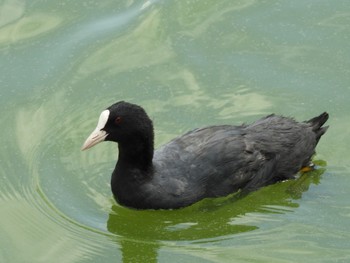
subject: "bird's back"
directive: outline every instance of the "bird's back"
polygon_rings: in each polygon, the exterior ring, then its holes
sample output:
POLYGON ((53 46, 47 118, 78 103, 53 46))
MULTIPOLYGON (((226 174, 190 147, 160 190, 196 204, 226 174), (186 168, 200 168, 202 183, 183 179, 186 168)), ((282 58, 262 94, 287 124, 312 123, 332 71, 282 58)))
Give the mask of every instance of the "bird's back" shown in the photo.
POLYGON ((199 200, 206 197, 224 196, 240 189, 249 191, 282 180, 293 178, 303 165, 307 164, 314 153, 317 142, 316 134, 308 122, 297 122, 292 119, 278 116, 271 115, 250 125, 236 126, 225 125, 221 126, 213 126, 194 130, 173 140, 156 151, 154 156, 155 178, 154 182, 162 186, 165 192, 171 193, 171 200, 184 200, 192 200, 195 196, 199 200))
POLYGON ((237 172, 243 168, 245 164, 249 161, 244 152, 243 129, 244 128, 226 125, 224 126, 213 126, 194 130, 173 140, 167 144, 156 150, 153 161, 154 165, 154 179, 152 183, 162 186, 165 195, 162 199, 170 203, 175 202, 184 203, 196 201, 200 200, 206 197, 213 197, 226 195, 238 189, 246 179, 242 170, 241 177, 237 172))

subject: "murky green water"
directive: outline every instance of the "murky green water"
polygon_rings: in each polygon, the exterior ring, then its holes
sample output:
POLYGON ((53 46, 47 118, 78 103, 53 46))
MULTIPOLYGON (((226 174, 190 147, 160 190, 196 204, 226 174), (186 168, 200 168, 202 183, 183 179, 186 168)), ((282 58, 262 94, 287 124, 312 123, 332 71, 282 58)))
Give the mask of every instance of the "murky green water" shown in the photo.
POLYGON ((294 262, 350 262, 350 237, 350 169, 349 165, 350 57, 350 1, 254 1, 169 1, 39 1, 5 0, 0 2, 0 119, 2 134, 0 138, 0 262, 294 262), (82 143, 93 128, 101 111, 118 100, 127 100, 144 106, 155 122, 157 146, 190 129, 210 124, 248 122, 272 112, 295 117, 299 120, 307 119, 327 110, 331 115, 329 132, 321 139, 316 158, 321 165, 319 170, 304 175, 297 180, 276 184, 237 200, 234 196, 215 200, 206 200, 186 209, 171 211, 137 211, 121 207, 114 202, 109 187, 110 176, 117 156, 116 145, 104 143, 87 152, 79 151, 82 143))

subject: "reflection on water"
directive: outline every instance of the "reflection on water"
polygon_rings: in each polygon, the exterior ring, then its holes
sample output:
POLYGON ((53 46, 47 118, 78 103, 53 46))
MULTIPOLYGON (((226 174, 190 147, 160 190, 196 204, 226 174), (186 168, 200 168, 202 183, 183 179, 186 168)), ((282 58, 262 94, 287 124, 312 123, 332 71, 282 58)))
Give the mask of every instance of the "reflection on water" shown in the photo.
POLYGON ((175 7, 178 11, 178 16, 175 18, 182 28, 181 33, 185 33, 189 37, 193 37, 197 38, 203 36, 208 32, 209 28, 218 23, 220 24, 222 22, 225 15, 229 16, 235 13, 241 12, 243 10, 253 5, 257 2, 254 0, 247 0, 245 1, 237 1, 232 5, 228 6, 223 2, 201 1, 195 1, 191 4, 185 4, 182 2, 174 2, 175 7), (190 29, 190 31, 182 30, 184 29, 190 29))
POLYGON ((343 33, 342 31, 346 30, 349 31, 350 27, 350 13, 348 12, 337 12, 337 13, 323 20, 318 23, 319 26, 333 27, 337 29, 336 33, 343 33))
POLYGON ((166 62, 174 55, 169 46, 162 36, 160 21, 160 16, 159 11, 154 10, 144 18, 140 24, 133 30, 121 37, 116 39, 94 52, 82 63, 78 73, 84 75, 81 77, 92 74, 98 73, 105 77, 108 75, 114 75, 124 71, 132 71, 146 64, 149 67, 166 62), (145 48, 148 52, 144 53, 145 48))
POLYGON ((123 262, 135 262, 134 260, 142 258, 147 262, 157 262, 157 252, 162 246, 164 242, 181 241, 194 244, 218 242, 236 234, 255 230, 259 228, 256 224, 266 217, 266 220, 273 220, 269 214, 277 214, 293 212, 293 208, 299 207, 296 200, 301 198, 303 192, 307 191, 311 184, 318 184, 321 176, 325 172, 322 168, 302 175, 297 179, 284 182, 269 186, 243 197, 236 194, 226 198, 208 199, 186 208, 177 210, 167 211, 139 211, 121 207, 117 205, 113 206, 107 222, 108 231, 116 235, 114 239, 116 243, 120 245, 123 255, 123 262))
MULTIPOLYGON (((0 27, 0 46, 3 45, 13 44, 19 41, 30 38, 36 37, 42 34, 53 30, 62 22, 61 18, 53 15, 41 14, 35 14, 28 17, 21 18, 17 21, 6 26, 0 27)), ((8 22, 10 21, 0 21, 1 22, 8 22)), ((21 13, 18 11, 18 15, 21 13)))
POLYGON ((23 14, 25 10, 25 1, 17 0, 5 0, 1 6, 0 7, 0 28, 1 28, 5 25, 9 24, 19 19, 23 14))
POLYGON ((49 214, 51 211, 43 211, 46 205, 37 197, 32 196, 32 192, 25 197, 15 196, 0 194, 0 203, 2 214, 0 218, 0 227, 2 248, 6 245, 7 249, 1 249, 1 253, 0 258, 2 262, 10 262, 6 259, 11 259, 11 262, 52 262, 53 259, 59 258, 60 262, 75 262, 79 260, 83 257, 88 257, 95 254, 102 249, 100 245, 89 241, 92 235, 85 231, 77 231, 67 226, 64 220, 63 221, 54 214, 49 214), (21 238, 14 239, 16 236, 21 238))

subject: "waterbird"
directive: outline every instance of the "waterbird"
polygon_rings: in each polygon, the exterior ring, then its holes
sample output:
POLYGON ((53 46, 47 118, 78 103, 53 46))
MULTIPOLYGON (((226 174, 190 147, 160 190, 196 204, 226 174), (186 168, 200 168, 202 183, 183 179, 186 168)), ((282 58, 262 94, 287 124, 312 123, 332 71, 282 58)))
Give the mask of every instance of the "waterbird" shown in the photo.
POLYGON ((100 114, 97 126, 82 146, 83 151, 103 141, 110 141, 118 143, 118 159, 111 178, 111 189, 115 199, 121 205, 137 209, 175 209, 189 206, 205 198, 223 197, 236 192, 248 193, 268 185, 281 181, 295 178, 299 171, 307 171, 312 165, 311 159, 315 152, 315 148, 321 137, 327 131, 328 126, 323 127, 329 116, 326 112, 309 120, 300 123, 291 118, 271 114, 248 125, 218 125, 195 129, 173 139, 154 151, 154 130, 152 121, 142 107, 125 101, 120 101, 110 106, 100 114))

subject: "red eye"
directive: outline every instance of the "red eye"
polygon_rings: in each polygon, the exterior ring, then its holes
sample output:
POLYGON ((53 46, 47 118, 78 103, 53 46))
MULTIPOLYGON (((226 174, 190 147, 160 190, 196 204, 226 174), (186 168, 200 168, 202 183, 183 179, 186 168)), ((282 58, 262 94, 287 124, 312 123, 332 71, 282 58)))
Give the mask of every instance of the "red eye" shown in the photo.
POLYGON ((119 115, 117 118, 116 116, 115 123, 116 125, 117 123, 117 125, 121 123, 122 121, 122 119, 119 115))

